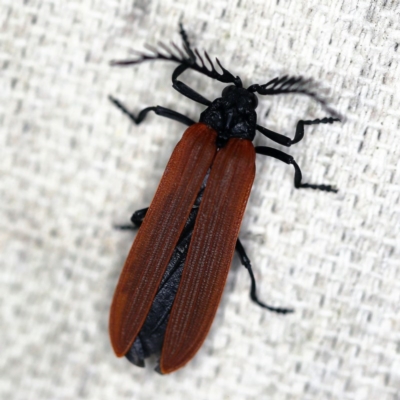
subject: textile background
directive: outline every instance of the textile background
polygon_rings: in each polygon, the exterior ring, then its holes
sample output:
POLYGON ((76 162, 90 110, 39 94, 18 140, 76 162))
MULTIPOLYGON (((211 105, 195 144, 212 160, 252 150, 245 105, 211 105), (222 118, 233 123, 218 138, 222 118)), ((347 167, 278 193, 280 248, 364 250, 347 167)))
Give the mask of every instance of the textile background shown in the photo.
MULTIPOLYGON (((13 400, 70 399, 231 399, 358 399, 400 400, 400 172, 398 164, 400 153, 400 41, 399 6, 397 0, 304 1, 269 1, 95 0, 59 2, 52 0, 0 1, 0 176, 0 288, 0 398, 13 400), (172 63, 156 62, 130 68, 111 68, 108 61, 132 56, 131 50, 164 40, 180 43, 177 24, 182 18, 193 45, 218 58, 226 68, 241 76, 245 84, 262 83, 283 74, 311 76, 328 89, 332 105, 347 118, 343 123, 307 127, 303 142, 284 150, 293 155, 302 169, 305 182, 335 184, 339 194, 293 189, 293 167, 267 157, 257 157, 257 174, 240 234, 256 273, 259 297, 273 305, 293 307, 296 313, 284 316, 264 311, 249 300, 249 275, 235 256, 218 315, 202 348, 185 368, 167 377, 154 373, 154 359, 142 370, 113 355, 108 338, 108 314, 113 291, 134 234, 113 230, 113 224, 127 223, 132 212, 149 205, 170 154, 185 128, 179 123, 150 114, 144 124, 135 127, 106 99, 110 93, 124 102, 135 112, 152 105, 163 105, 196 119, 203 108, 180 95, 171 88, 172 63)), ((293 137, 297 120, 325 117, 324 109, 305 96, 284 95, 259 99, 258 124, 293 137)), ((211 100, 219 95, 224 85, 188 71, 183 80, 211 100)), ((271 145, 261 134, 254 142, 258 145, 271 145)))

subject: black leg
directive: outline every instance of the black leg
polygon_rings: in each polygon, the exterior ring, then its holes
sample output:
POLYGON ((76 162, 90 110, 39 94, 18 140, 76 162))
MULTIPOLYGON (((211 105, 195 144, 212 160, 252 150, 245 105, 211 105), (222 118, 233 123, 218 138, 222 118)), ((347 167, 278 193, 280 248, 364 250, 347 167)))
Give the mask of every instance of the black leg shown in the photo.
POLYGON ((304 136, 304 125, 325 124, 331 124, 334 122, 340 121, 340 118, 335 118, 327 117, 322 119, 308 120, 300 120, 297 125, 295 135, 293 139, 281 134, 274 132, 259 125, 256 125, 256 129, 261 133, 270 139, 280 144, 288 147, 302 140, 304 136))
POLYGON ((182 82, 176 79, 187 69, 191 69, 218 81, 225 83, 232 83, 239 87, 243 87, 241 80, 238 76, 233 76, 229 71, 224 68, 217 58, 216 61, 222 73, 217 71, 209 55, 204 51, 204 55, 209 65, 206 66, 203 58, 199 52, 192 49, 186 33, 181 23, 180 26, 180 33, 183 43, 184 51, 173 43, 169 46, 163 43, 158 44, 162 51, 149 45, 147 48, 152 54, 139 52, 135 59, 115 61, 111 61, 111 65, 118 66, 127 66, 141 63, 148 60, 169 60, 180 64, 175 70, 172 77, 173 87, 181 94, 195 101, 208 106, 211 102, 182 82))
POLYGON ((188 126, 193 125, 195 121, 175 111, 159 106, 146 108, 141 111, 136 118, 120 101, 119 101, 111 96, 109 96, 109 100, 119 109, 126 115, 130 118, 131 121, 138 125, 144 120, 147 114, 151 111, 155 112, 156 114, 179 122, 184 124, 188 126))
POLYGON ((179 76, 191 66, 182 64, 175 69, 172 76, 173 88, 186 97, 194 101, 207 106, 211 104, 211 102, 185 84, 181 81, 177 80, 178 76, 179 76))
POLYGON ((243 246, 239 239, 237 239, 236 247, 236 251, 238 252, 240 258, 243 265, 248 271, 250 276, 251 282, 251 287, 250 294, 251 300, 263 308, 265 308, 271 311, 283 314, 291 313, 295 310, 284 308, 278 308, 269 306, 259 300, 256 293, 256 283, 249 258, 247 256, 243 246))
POLYGON ((180 33, 183 43, 183 45, 189 57, 188 60, 189 64, 183 64, 178 66, 174 71, 172 76, 173 88, 186 97, 194 101, 207 106, 211 104, 211 102, 182 82, 177 79, 181 74, 189 68, 191 64, 196 64, 196 57, 192 49, 187 35, 182 23, 180 23, 180 33))
POLYGON ((322 185, 303 183, 301 183, 302 179, 302 174, 300 168, 295 161, 293 157, 283 152, 273 148, 261 146, 255 147, 256 153, 261 154, 272 157, 289 164, 293 165, 294 169, 295 169, 294 186, 299 189, 302 188, 307 188, 335 193, 339 191, 333 187, 334 186, 321 184, 322 185))
POLYGON ((132 216, 131 219, 132 224, 126 225, 115 225, 114 228, 122 230, 135 230, 140 227, 149 208, 145 208, 135 211, 132 216))
POLYGON ((149 208, 149 207, 135 211, 131 217, 131 223, 137 227, 140 227, 142 223, 149 208))

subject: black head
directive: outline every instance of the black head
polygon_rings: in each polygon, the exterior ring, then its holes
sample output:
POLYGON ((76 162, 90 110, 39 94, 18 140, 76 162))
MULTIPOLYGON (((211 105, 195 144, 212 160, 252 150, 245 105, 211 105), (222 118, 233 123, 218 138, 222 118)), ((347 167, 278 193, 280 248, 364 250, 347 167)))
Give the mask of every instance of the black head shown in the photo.
POLYGON ((242 108, 249 107, 253 110, 257 108, 258 104, 258 98, 254 93, 247 90, 242 87, 238 87, 234 85, 231 85, 224 88, 222 92, 222 97, 227 101, 231 102, 232 104, 235 103, 242 108))
POLYGON ((231 85, 224 88, 222 92, 222 97, 218 98, 201 114, 200 121, 207 124, 218 132, 218 142, 221 147, 226 141, 233 137, 245 139, 249 140, 253 140, 255 135, 257 116, 255 110, 258 104, 258 100, 255 94, 240 86, 231 85))

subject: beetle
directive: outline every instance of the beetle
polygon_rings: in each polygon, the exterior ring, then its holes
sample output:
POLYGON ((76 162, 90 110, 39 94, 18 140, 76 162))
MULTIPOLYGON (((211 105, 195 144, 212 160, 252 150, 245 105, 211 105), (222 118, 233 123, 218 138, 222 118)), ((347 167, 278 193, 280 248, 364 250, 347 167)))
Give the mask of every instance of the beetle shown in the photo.
POLYGON ((179 63, 172 75, 172 87, 182 95, 205 106, 197 122, 173 110, 159 106, 145 108, 136 116, 120 101, 110 96, 110 101, 136 124, 140 124, 150 111, 188 126, 171 156, 150 207, 136 211, 131 219, 135 227, 140 227, 123 268, 111 305, 109 330, 112 346, 117 357, 126 356, 133 364, 144 367, 144 359, 152 355, 159 356, 158 372, 166 374, 181 368, 193 357, 202 344, 210 328, 220 301, 235 250, 249 273, 251 281, 250 298, 261 307, 282 314, 291 313, 292 309, 271 307, 259 300, 256 294, 256 284, 250 261, 238 236, 243 215, 254 179, 256 154, 270 156, 294 167, 294 187, 333 192, 337 191, 332 185, 303 183, 301 170, 291 155, 271 147, 254 146, 252 142, 257 131, 278 144, 289 147, 303 139, 305 125, 330 124, 340 120, 340 115, 328 105, 325 99, 318 95, 312 80, 299 77, 285 76, 273 79, 265 84, 253 84, 244 89, 241 78, 233 75, 216 59, 221 71, 217 71, 209 55, 204 51, 207 67, 199 50, 193 49, 181 23, 180 34, 183 44, 183 50, 175 45, 160 44, 161 50, 148 46, 150 53, 138 53, 135 59, 110 62, 117 66, 129 66, 149 60, 164 60, 179 63), (331 115, 321 119, 299 121, 293 139, 258 125, 256 110, 259 101, 256 95, 276 95, 286 93, 306 94, 318 102, 331 115), (227 85, 217 99, 210 101, 177 78, 189 68, 227 85))

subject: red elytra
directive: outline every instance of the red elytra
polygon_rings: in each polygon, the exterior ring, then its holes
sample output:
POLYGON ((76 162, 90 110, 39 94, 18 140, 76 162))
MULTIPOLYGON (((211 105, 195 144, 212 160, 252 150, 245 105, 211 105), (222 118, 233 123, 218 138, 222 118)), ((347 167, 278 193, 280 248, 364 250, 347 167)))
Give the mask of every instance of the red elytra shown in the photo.
POLYGON ((196 123, 188 128, 173 152, 152 202, 127 258, 115 292, 111 308, 109 327, 112 346, 117 356, 124 356, 129 350, 143 325, 171 256, 208 170, 211 169, 196 221, 181 280, 168 322, 160 359, 160 373, 170 373, 184 366, 195 354, 205 340, 219 305, 233 256, 242 219, 255 175, 255 149, 251 141, 237 138, 230 139, 226 145, 217 151, 215 130, 202 123, 196 123))

